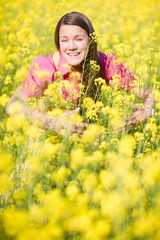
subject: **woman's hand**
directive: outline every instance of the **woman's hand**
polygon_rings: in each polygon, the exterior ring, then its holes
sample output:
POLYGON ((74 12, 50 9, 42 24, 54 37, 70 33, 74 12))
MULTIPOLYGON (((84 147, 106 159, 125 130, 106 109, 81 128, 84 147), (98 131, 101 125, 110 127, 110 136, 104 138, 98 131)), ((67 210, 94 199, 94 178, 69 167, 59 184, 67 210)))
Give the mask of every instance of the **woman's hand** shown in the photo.
POLYGON ((123 124, 114 128, 114 130, 119 131, 117 132, 122 132, 124 131, 133 129, 134 127, 140 123, 145 121, 152 115, 152 111, 154 107, 155 103, 154 95, 153 94, 151 90, 151 89, 148 88, 144 86, 145 87, 139 87, 135 89, 135 96, 143 100, 144 108, 142 106, 136 105, 131 105, 132 108, 135 109, 135 112, 131 115, 126 118, 126 122, 123 124))
POLYGON ((114 130, 115 130, 119 132, 121 132, 133 129, 136 126, 142 122, 145 122, 152 114, 152 108, 147 106, 148 107, 144 107, 137 105, 131 105, 131 106, 135 111, 134 113, 126 118, 126 122, 123 124, 114 128, 114 130))
POLYGON ((52 130, 61 135, 65 135, 66 134, 70 135, 73 134, 77 134, 80 136, 82 135, 84 131, 90 124, 86 123, 79 123, 73 122, 68 118, 72 115, 79 112, 80 109, 78 108, 75 109, 70 111, 67 111, 63 114, 54 118, 47 116, 47 114, 36 111, 30 109, 26 102, 27 102, 27 97, 23 94, 21 92, 17 91, 12 97, 10 101, 7 105, 6 110, 9 115, 12 115, 10 110, 10 106, 16 102, 18 102, 21 106, 20 113, 24 114, 25 118, 29 120, 42 128, 44 128, 52 130))
POLYGON ((43 126, 44 126, 49 129, 53 130, 60 135, 62 135, 62 136, 66 134, 70 135, 71 134, 77 134, 80 136, 82 135, 84 131, 90 124, 86 123, 78 123, 70 121, 69 117, 74 114, 79 112, 79 108, 76 108, 76 109, 69 111, 68 111, 61 115, 57 117, 52 118, 45 115, 43 115, 42 120, 43 126))

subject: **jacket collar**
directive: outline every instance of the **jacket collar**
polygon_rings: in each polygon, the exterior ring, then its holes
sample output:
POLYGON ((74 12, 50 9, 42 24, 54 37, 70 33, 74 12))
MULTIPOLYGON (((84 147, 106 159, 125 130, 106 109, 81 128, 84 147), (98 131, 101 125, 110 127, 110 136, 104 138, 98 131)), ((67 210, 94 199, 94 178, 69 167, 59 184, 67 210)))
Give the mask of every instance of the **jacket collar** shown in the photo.
POLYGON ((63 75, 64 75, 72 71, 72 70, 70 65, 62 55, 60 52, 56 52, 52 54, 54 55, 52 56, 54 64, 55 64, 56 70, 57 71, 58 71, 63 75))

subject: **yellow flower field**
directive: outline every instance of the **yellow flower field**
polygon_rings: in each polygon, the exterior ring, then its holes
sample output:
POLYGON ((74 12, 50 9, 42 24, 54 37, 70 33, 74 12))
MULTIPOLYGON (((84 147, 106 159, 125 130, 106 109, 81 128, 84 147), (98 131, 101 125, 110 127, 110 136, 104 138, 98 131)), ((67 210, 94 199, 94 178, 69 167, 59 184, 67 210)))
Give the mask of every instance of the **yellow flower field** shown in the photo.
MULTIPOLYGON (((24 0, 11 1, 1 0, 0 12, 0 126, 0 239, 5 240, 81 240, 160 240, 160 234, 160 110, 160 0, 109 0, 105 1, 63 0, 42 0, 38 1, 24 0), (26 120, 20 112, 21 106, 17 103, 13 104, 10 109, 11 116, 6 115, 6 104, 17 88, 23 81, 31 63, 39 54, 47 56, 56 50, 54 44, 54 32, 57 22, 62 15, 72 11, 78 11, 87 15, 95 27, 99 50, 107 54, 111 51, 134 72, 139 84, 151 88, 154 93, 156 101, 155 114, 147 122, 143 122, 133 130, 121 133, 115 132, 113 128, 124 122, 120 119, 134 113, 129 104, 138 104, 143 105, 141 101, 135 98, 133 93, 129 94, 124 91, 117 91, 119 76, 114 76, 115 87, 110 88, 102 78, 96 79, 97 88, 101 89, 101 96, 96 103, 92 98, 86 97, 80 102, 82 114, 74 114, 69 121, 80 122, 86 121, 95 124, 88 127, 82 137, 75 135, 69 136, 66 129, 63 137, 51 131, 40 128, 36 124, 26 120)), ((29 98, 28 103, 31 109, 36 109, 40 105, 43 111, 47 111, 48 116, 54 117, 60 115, 66 110, 78 107, 67 100, 65 101, 59 91, 61 84, 60 77, 55 83, 51 84, 40 99, 29 98)), ((97 67, 93 61, 91 66, 92 72, 97 71, 97 67)))

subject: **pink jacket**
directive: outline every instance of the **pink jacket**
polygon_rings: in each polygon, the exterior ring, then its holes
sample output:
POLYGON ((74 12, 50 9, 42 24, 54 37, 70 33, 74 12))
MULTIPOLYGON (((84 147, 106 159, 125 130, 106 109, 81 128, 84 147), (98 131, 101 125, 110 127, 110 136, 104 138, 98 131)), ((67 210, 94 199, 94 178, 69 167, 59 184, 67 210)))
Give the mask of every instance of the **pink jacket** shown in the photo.
MULTIPOLYGON (((72 94, 73 88, 79 92, 78 84, 80 80, 74 78, 71 80, 68 75, 73 71, 70 66, 61 54, 60 52, 56 52, 46 57, 40 55, 33 61, 23 83, 22 82, 21 91, 29 97, 34 97, 38 98, 43 95, 44 90, 47 88, 48 83, 54 82, 56 79, 56 74, 57 70, 62 76, 63 81, 67 80, 70 84, 72 82, 70 90, 66 90, 63 86, 62 92, 65 99, 69 96, 73 101, 71 92, 72 94)), ((134 87, 134 83, 135 79, 132 72, 122 63, 117 61, 118 60, 113 53, 106 55, 99 51, 100 59, 102 67, 103 77, 106 81, 108 85, 113 86, 113 78, 116 74, 121 76, 120 84, 120 88, 129 91, 134 87)))

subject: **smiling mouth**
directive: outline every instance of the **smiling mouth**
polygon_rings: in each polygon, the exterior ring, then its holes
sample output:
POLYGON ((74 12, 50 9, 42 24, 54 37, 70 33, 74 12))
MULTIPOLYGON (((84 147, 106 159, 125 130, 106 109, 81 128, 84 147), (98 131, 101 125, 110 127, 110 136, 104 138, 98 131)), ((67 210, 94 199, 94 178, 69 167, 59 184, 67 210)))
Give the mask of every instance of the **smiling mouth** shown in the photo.
POLYGON ((81 53, 68 53, 69 56, 77 56, 81 53))

